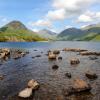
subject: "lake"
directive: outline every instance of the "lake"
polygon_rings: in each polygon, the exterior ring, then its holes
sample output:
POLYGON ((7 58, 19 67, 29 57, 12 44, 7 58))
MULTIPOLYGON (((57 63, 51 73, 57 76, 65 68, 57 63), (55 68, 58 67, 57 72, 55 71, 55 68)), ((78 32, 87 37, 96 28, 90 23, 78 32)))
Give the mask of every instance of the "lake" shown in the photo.
POLYGON ((30 79, 34 79, 38 81, 40 84, 40 88, 35 92, 31 98, 25 99, 26 100, 100 100, 100 56, 97 56, 98 59, 94 60, 89 59, 89 56, 82 56, 75 52, 61 52, 60 55, 61 57, 62 55, 63 59, 59 61, 60 60, 49 61, 47 56, 46 55, 48 50, 53 49, 58 49, 62 50, 64 48, 77 48, 86 49, 92 51, 96 51, 100 52, 100 42, 83 42, 77 41, 79 42, 62 41, 58 41, 56 42, 32 42, 28 43, 26 42, 12 43, 8 42, 6 43, 1 42, 0 44, 0 48, 5 48, 18 49, 25 50, 29 51, 29 55, 28 53, 26 56, 19 59, 15 60, 11 58, 6 61, 1 61, 0 68, 0 74, 4 75, 4 79, 2 80, 0 80, 0 100, 25 100, 23 99, 18 97, 17 94, 18 94, 20 90, 24 89, 30 79), (76 79, 74 78, 80 78, 90 83, 92 87, 92 88, 91 92, 81 93, 73 95, 67 97, 64 95, 64 91, 71 85, 72 80, 76 79), (93 70, 98 76, 98 78, 94 80, 90 80, 87 78, 86 78, 84 74, 88 69, 91 70, 93 70), (70 65, 70 60, 72 57, 76 57, 80 59, 80 64, 79 64, 75 66, 70 65), (65 76, 66 71, 67 72, 69 72, 72 74, 72 78, 70 79, 65 76), (55 64, 56 64, 60 67, 56 70, 53 70, 51 66, 55 64), (41 55, 40 57, 36 57, 37 55, 41 55), (31 57, 35 57, 34 59, 31 57))

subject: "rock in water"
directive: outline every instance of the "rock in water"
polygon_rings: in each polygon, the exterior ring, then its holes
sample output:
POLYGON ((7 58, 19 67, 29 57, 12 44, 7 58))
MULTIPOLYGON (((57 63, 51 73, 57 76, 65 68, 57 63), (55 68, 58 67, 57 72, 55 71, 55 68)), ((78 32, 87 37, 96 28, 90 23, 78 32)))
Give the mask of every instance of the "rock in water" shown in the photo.
POLYGON ((33 79, 28 82, 28 86, 30 89, 31 87, 33 91, 34 90, 38 88, 39 87, 39 83, 33 79))
POLYGON ((18 96, 23 98, 27 98, 31 96, 32 94, 32 88, 25 88, 25 89, 20 92, 19 92, 18 96))
POLYGON ((55 70, 59 68, 59 66, 58 65, 54 65, 53 64, 52 69, 56 69, 55 70))
POLYGON ((85 81, 81 79, 77 79, 74 81, 73 90, 76 92, 86 91, 91 89, 90 85, 85 81))
POLYGON ((80 62, 78 58, 73 58, 70 60, 70 64, 73 64, 71 65, 75 64, 79 64, 80 62))
POLYGON ((76 79, 71 87, 69 87, 65 93, 66 97, 68 95, 75 94, 81 92, 90 91, 91 89, 90 83, 89 85, 86 81, 85 81, 81 79, 76 79))
POLYGON ((91 71, 87 71, 85 74, 87 78, 88 77, 90 79, 96 79, 98 77, 95 73, 91 71))

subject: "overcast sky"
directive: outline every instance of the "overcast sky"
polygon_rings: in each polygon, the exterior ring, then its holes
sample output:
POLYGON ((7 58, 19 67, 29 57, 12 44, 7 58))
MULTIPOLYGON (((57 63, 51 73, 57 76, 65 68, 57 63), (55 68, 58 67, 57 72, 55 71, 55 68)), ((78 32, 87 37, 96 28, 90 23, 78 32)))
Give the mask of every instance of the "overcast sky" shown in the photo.
POLYGON ((29 28, 35 31, 37 31, 41 29, 49 29, 53 31, 59 32, 67 28, 73 27, 77 27, 77 28, 86 26, 86 25, 98 23, 100 22, 100 0, 0 0, 0 26, 2 26, 9 22, 13 20, 17 20, 22 22, 29 28))

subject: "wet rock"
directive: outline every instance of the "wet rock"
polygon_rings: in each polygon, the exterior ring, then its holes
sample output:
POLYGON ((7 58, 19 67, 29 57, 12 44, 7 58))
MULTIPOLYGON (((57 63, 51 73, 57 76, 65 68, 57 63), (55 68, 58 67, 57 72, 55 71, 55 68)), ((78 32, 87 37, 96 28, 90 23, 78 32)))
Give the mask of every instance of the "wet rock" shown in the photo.
POLYGON ((37 55, 34 57, 41 57, 41 55, 37 55))
POLYGON ((77 79, 73 81, 75 82, 74 83, 73 88, 75 92, 79 92, 89 90, 91 89, 90 85, 85 81, 81 79, 77 79))
POLYGON ((35 57, 32 57, 33 60, 35 57))
POLYGON ((0 53, 0 59, 3 58, 5 58, 6 54, 4 53, 0 53))
POLYGON ((79 64, 80 62, 78 58, 73 58, 70 60, 70 64, 73 64, 71 65, 75 64, 79 64))
POLYGON ((64 75, 67 76, 69 78, 73 77, 72 76, 70 72, 68 72, 64 75))
POLYGON ((1 51, 3 54, 4 52, 6 56, 10 54, 10 49, 6 48, 2 48, 1 51))
POLYGON ((85 56, 89 55, 93 55, 100 56, 100 52, 94 52, 88 51, 86 52, 80 52, 80 55, 84 56, 85 54, 85 56))
POLYGON ((77 94, 75 93, 83 92, 87 92, 91 90, 91 88, 90 84, 89 84, 85 81, 81 79, 76 79, 75 81, 74 79, 73 85, 67 90, 66 95, 77 94))
POLYGON ((95 57, 90 56, 89 58, 90 60, 94 60, 98 59, 98 58, 94 56, 95 57))
POLYGON ((52 53, 54 52, 49 52, 48 57, 48 59, 55 60, 57 56, 54 54, 52 53))
POLYGON ((62 59, 61 55, 60 57, 58 57, 59 60, 63 60, 62 59))
POLYGON ((58 69, 60 67, 58 65, 54 65, 53 64, 52 69, 58 69))
POLYGON ((77 52, 81 52, 86 51, 88 50, 77 48, 64 48, 63 51, 68 51, 77 52))
POLYGON ((39 83, 33 79, 28 82, 28 87, 31 88, 33 89, 31 90, 35 90, 39 87, 39 83))
POLYGON ((60 51, 59 50, 55 50, 54 49, 53 54, 60 54, 60 51))
POLYGON ((91 71, 87 71, 85 74, 87 78, 91 79, 95 79, 99 76, 95 75, 97 74, 91 71))
POLYGON ((0 75, 0 80, 3 80, 4 78, 4 76, 2 75, 0 75))
POLYGON ((27 98, 31 96, 32 94, 32 88, 25 88, 25 89, 20 92, 19 92, 18 96, 23 98, 27 98))

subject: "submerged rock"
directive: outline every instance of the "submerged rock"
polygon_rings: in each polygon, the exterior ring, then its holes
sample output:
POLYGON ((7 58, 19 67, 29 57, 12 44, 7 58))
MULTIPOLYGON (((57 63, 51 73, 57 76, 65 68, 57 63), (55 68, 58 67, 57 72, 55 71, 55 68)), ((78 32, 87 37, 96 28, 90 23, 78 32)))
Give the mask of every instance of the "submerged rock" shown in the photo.
POLYGON ((98 59, 96 56, 92 57, 91 55, 89 58, 90 60, 94 60, 98 59))
POLYGON ((32 94, 32 88, 25 88, 25 89, 20 92, 19 92, 18 96, 23 98, 27 98, 31 96, 32 94))
POLYGON ((97 74, 91 71, 87 71, 85 74, 87 78, 91 79, 95 79, 99 76, 95 75, 97 74))
POLYGON ((34 57, 41 57, 41 55, 37 55, 34 57))
POLYGON ((39 87, 39 83, 33 79, 28 82, 28 86, 30 89, 31 87, 33 91, 34 90, 38 88, 39 87))
POLYGON ((60 67, 58 65, 54 65, 53 64, 52 69, 58 69, 60 67))
POLYGON ((80 62, 78 58, 73 58, 70 60, 70 64, 79 64, 80 62))
POLYGON ((0 80, 3 80, 4 78, 4 76, 2 75, 0 75, 0 80))

